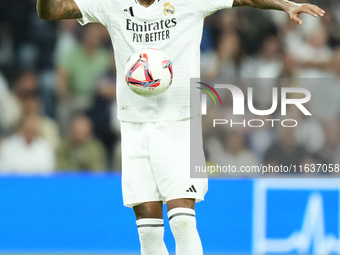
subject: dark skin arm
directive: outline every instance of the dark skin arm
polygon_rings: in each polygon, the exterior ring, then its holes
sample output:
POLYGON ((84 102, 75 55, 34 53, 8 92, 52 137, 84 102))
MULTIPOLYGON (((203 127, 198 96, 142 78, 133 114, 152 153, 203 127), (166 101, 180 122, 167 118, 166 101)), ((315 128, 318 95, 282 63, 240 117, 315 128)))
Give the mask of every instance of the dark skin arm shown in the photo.
POLYGON ((315 17, 320 16, 324 16, 325 11, 318 7, 318 6, 310 4, 300 4, 285 0, 234 0, 233 5, 233 7, 242 6, 248 6, 256 8, 265 9, 272 9, 284 11, 288 13, 290 17, 290 19, 296 22, 301 25, 302 24, 302 20, 298 17, 300 13, 307 13, 315 17))
MULTIPOLYGON (((233 5, 234 7, 239 6, 250 6, 255 8, 266 9, 273 9, 285 11, 289 14, 291 19, 301 25, 302 21, 297 17, 301 13, 307 13, 313 16, 323 16, 325 12, 317 6, 309 4, 299 4, 286 0, 234 0, 233 5)), ((83 17, 76 3, 72 0, 37 0, 37 11, 40 18, 48 20, 71 19, 77 19, 83 17)), ((147 7, 155 1, 153 0, 138 0, 142 5, 147 7)))
MULTIPOLYGON (((77 5, 74 0, 37 0, 37 8, 38 16, 43 19, 48 20, 73 19, 77 19, 82 17, 82 15, 77 5)), ((139 0, 140 4, 143 6, 147 7, 152 4, 155 0, 139 0)))
POLYGON ((77 5, 74 1, 75 0, 37 0, 37 11, 40 18, 47 20, 73 19, 77 19, 82 17, 82 15, 77 5))

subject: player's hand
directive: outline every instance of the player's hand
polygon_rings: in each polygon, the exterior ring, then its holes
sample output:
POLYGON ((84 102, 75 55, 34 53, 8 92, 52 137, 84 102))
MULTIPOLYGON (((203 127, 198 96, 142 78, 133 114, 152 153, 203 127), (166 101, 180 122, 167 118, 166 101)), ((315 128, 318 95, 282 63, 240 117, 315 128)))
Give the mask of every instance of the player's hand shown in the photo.
POLYGON ((298 4, 294 3, 290 5, 288 9, 288 13, 290 17, 290 19, 294 21, 300 25, 303 23, 299 16, 300 13, 307 13, 314 17, 321 16, 321 17, 324 16, 325 12, 325 11, 318 7, 318 6, 310 4, 298 4))

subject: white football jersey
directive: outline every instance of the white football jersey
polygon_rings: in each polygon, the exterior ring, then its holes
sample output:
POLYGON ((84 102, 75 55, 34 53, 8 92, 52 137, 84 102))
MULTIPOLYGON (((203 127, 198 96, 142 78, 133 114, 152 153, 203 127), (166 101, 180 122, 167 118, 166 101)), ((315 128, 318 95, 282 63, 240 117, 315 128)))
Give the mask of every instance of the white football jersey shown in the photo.
POLYGON ((199 111, 190 110, 190 78, 200 78, 200 47, 204 18, 219 9, 232 7, 233 0, 157 0, 148 7, 144 7, 136 0, 75 0, 82 14, 82 18, 78 21, 83 25, 93 22, 104 24, 110 34, 115 53, 115 58, 117 69, 117 88, 118 118, 123 121, 136 122, 149 122, 185 119, 199 113, 199 111), (124 69, 127 60, 136 51, 145 48, 154 48, 164 51, 169 57, 173 64, 173 82, 167 91, 160 95, 153 97, 142 97, 131 91, 126 83, 124 69))

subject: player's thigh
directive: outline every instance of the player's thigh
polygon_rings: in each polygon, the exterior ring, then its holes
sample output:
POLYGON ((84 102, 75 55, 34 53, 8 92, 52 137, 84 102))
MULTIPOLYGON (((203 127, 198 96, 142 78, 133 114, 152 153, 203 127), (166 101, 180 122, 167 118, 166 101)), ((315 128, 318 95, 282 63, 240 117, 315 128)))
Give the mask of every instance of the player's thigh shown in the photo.
POLYGON ((195 153, 198 155, 191 155, 191 141, 193 137, 190 137, 190 127, 196 127, 201 130, 201 122, 199 118, 182 121, 178 121, 158 123, 156 127, 154 139, 150 144, 150 159, 155 179, 160 192, 166 201, 184 198, 192 198, 198 201, 203 200, 205 194, 207 190, 207 178, 191 178, 190 171, 190 165, 192 162, 193 156, 196 162, 195 164, 205 165, 205 161, 202 142, 202 133, 198 132, 198 136, 194 138, 197 144, 197 140, 199 145, 195 145, 195 153))
POLYGON ((145 133, 145 126, 142 124, 138 124, 126 122, 122 122, 121 128, 122 138, 122 186, 124 205, 130 207, 150 201, 160 201, 162 200, 153 176, 149 158, 148 141, 148 137, 145 133))

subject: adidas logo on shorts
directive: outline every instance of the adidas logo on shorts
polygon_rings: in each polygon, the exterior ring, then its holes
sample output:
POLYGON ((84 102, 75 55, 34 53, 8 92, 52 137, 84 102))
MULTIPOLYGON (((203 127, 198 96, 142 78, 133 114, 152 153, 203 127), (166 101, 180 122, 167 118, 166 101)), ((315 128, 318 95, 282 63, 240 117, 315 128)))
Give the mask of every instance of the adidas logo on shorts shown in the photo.
POLYGON ((190 188, 189 186, 189 189, 185 192, 192 192, 197 193, 197 192, 193 184, 190 188))

